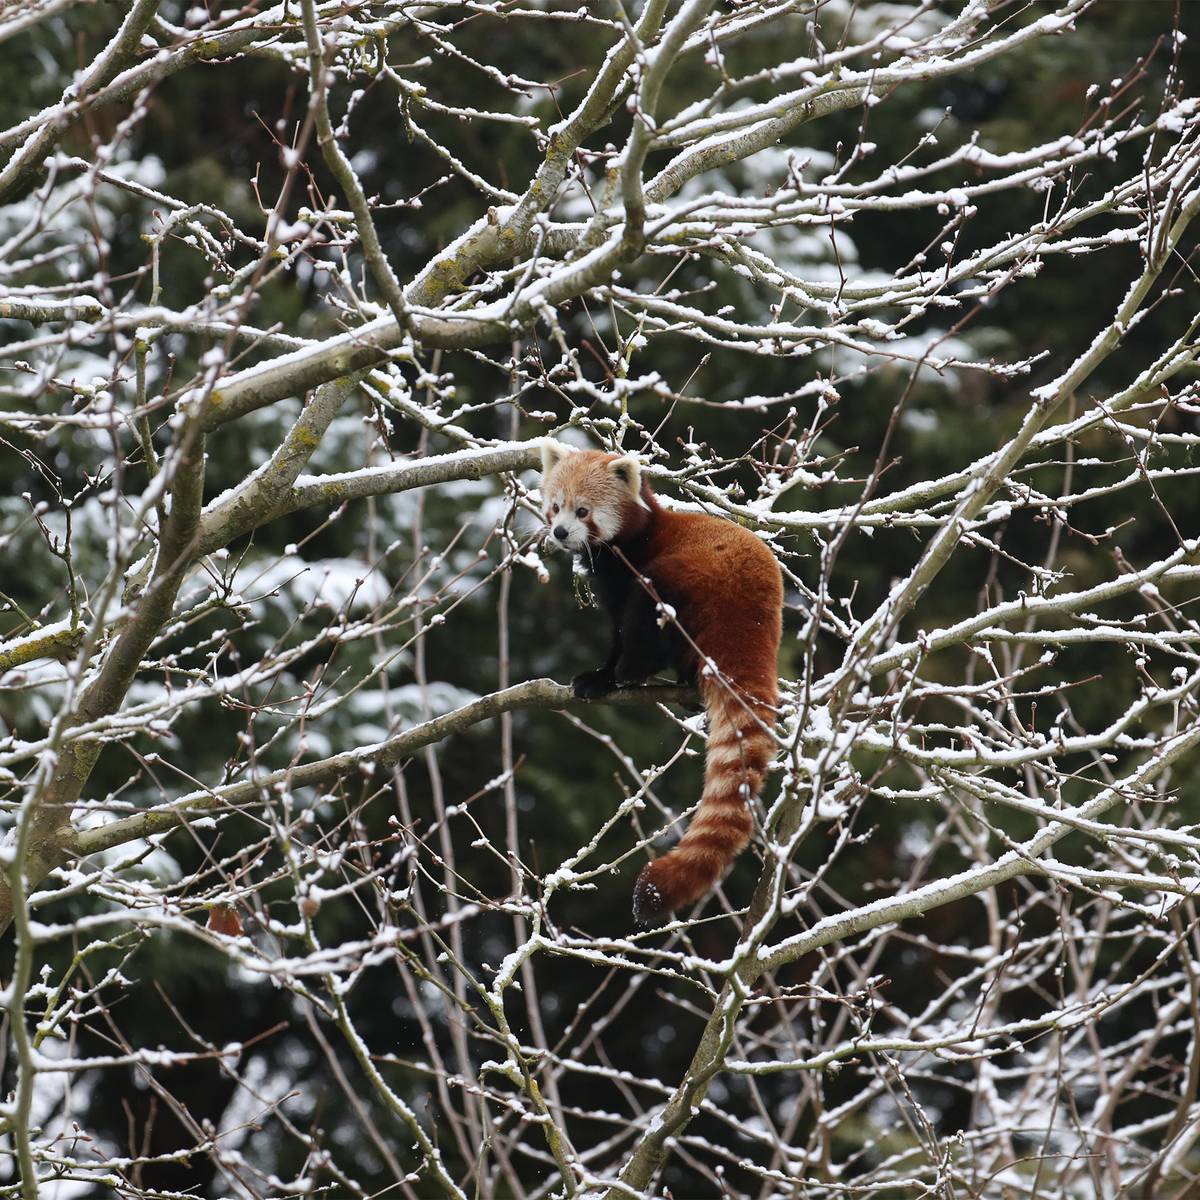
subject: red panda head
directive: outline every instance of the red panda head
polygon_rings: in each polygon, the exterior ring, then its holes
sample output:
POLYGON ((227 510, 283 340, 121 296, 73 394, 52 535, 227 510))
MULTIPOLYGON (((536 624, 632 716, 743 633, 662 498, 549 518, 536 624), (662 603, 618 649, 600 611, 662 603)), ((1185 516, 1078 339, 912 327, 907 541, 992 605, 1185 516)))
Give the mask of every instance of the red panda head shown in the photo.
POLYGON ((646 507, 641 495, 640 469, 635 457, 594 451, 578 451, 546 438, 542 443, 543 477, 541 490, 549 545, 576 553, 589 544, 605 543, 644 525, 646 507))

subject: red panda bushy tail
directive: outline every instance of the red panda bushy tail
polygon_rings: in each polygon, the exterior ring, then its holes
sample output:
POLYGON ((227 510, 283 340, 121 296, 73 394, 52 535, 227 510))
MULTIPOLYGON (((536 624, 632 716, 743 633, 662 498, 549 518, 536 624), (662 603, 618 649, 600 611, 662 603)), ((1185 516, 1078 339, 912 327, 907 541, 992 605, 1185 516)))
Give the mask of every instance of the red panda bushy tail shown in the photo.
POLYGON ((669 912, 695 902, 712 889, 726 868, 748 843, 753 828, 749 802, 760 790, 764 773, 774 754, 774 740, 770 731, 774 722, 774 680, 768 696, 760 694, 752 699, 713 679, 700 685, 708 713, 709 729, 703 794, 697 811, 682 839, 670 852, 648 864, 639 875, 634 892, 634 918, 641 924, 652 924, 669 912))

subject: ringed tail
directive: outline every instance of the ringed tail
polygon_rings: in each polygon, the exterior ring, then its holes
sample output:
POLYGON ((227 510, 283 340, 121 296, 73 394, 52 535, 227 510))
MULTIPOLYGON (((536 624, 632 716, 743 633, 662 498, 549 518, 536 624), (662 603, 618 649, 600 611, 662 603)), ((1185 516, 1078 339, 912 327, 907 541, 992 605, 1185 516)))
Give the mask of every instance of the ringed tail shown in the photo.
POLYGON ((696 902, 713 888, 727 867, 749 842, 753 826, 749 801, 759 793, 765 771, 774 755, 774 694, 749 697, 713 679, 700 684, 708 715, 709 728, 703 794, 696 813, 680 842, 668 853, 644 866, 634 888, 633 914, 638 924, 655 924, 672 911, 696 902))

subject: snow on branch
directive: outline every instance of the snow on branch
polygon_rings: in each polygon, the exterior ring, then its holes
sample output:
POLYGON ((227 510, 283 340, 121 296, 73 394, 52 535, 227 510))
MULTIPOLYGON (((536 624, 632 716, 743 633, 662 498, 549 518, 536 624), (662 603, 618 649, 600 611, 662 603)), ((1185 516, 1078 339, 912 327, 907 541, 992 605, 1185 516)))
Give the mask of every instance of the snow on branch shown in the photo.
POLYGON ((1193 805, 1200 750, 1196 216, 1200 210, 1200 100, 1188 93, 1190 43, 1171 6, 1053 3, 646 0, 630 8, 471 0, 94 6, 23 0, 0 13, 0 66, 22 80, 0 115, 0 901, 12 954, 3 989, 10 1087, 0 1119, 0 1175, 23 1200, 73 1187, 114 1194, 510 1196, 1187 1196, 1200 1169, 1200 832, 1193 805), (662 680, 583 703, 566 683, 604 641, 585 572, 546 552, 539 447, 545 437, 634 456, 665 506, 736 520, 771 548, 787 581, 775 756, 754 810, 754 841, 713 896, 656 930, 635 926, 629 882, 691 819, 707 730, 691 689, 662 680))

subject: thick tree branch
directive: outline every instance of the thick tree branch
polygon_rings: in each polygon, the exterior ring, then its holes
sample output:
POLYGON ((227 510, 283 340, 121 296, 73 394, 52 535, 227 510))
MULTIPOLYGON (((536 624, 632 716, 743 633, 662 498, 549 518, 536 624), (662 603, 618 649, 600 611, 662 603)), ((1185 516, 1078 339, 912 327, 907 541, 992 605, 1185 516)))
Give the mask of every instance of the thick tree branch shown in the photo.
POLYGON ((68 659, 78 647, 84 635, 81 628, 72 626, 68 619, 35 630, 20 637, 0 642, 0 673, 40 659, 68 659))
POLYGON ((188 548, 192 558, 212 552, 285 511, 294 481, 315 452, 330 424, 357 385, 359 376, 351 375, 319 387, 271 458, 234 490, 207 505, 197 524, 195 545, 188 548))
POLYGON ((217 808, 234 808, 255 802, 276 786, 283 785, 290 789, 327 786, 365 765, 393 766, 419 750, 507 712, 531 708, 558 709, 598 705, 694 704, 697 694, 690 688, 657 685, 617 690, 597 700, 576 699, 570 687, 545 678, 528 681, 490 695, 404 731, 380 743, 353 749, 315 762, 282 768, 255 779, 187 794, 172 803, 77 834, 70 838, 69 852, 72 857, 81 857, 174 828, 195 814, 217 808))
MULTIPOLYGON (((105 49, 73 84, 72 92, 74 96, 86 95, 101 88, 112 79, 124 61, 136 53, 142 38, 157 12, 160 0, 135 0, 121 25, 105 49)), ((25 141, 0 171, 0 200, 4 200, 18 188, 32 171, 41 166, 49 150, 65 134, 67 122, 59 120, 42 120, 34 126, 25 141)))

